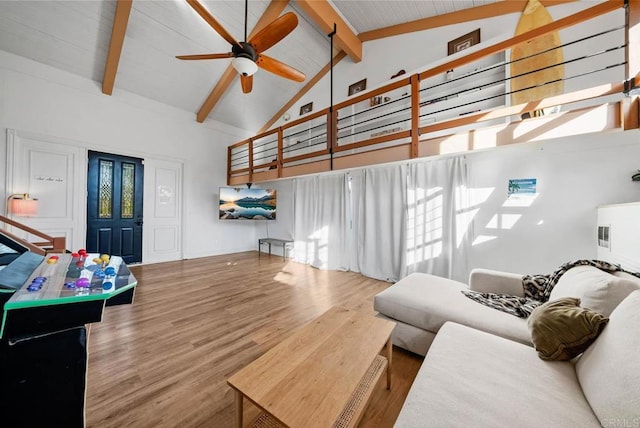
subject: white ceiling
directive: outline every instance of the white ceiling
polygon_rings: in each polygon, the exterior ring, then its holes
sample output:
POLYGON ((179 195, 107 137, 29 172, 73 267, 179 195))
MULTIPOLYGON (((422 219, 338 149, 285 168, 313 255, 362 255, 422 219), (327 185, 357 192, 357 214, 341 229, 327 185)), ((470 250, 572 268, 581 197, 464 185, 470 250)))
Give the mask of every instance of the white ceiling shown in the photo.
MULTIPOLYGON (((231 60, 225 59, 194 61, 180 61, 174 55, 229 52, 230 46, 183 0, 134 0, 113 92, 124 90, 192 112, 198 111, 231 60)), ((114 0, 68 1, 13 1, 1 0, 0 5, 0 49, 49 65, 98 82, 102 82, 116 4, 114 0)), ((254 77, 253 92, 243 95, 237 78, 210 114, 209 118, 254 132, 261 127, 305 85, 288 80, 261 70, 254 77)), ((356 34, 392 25, 490 3, 497 0, 423 0, 401 1, 361 0, 333 0, 333 4, 350 25, 356 34)), ((268 55, 299 69, 310 79, 328 62, 329 39, 300 10, 292 0, 282 13, 293 11, 300 18, 297 28, 283 40, 267 51, 268 55)), ((240 0, 224 1, 201 0, 205 7, 238 41, 244 38, 244 2, 240 0)), ((269 4, 267 0, 250 0, 248 11, 248 32, 252 29, 269 4)))

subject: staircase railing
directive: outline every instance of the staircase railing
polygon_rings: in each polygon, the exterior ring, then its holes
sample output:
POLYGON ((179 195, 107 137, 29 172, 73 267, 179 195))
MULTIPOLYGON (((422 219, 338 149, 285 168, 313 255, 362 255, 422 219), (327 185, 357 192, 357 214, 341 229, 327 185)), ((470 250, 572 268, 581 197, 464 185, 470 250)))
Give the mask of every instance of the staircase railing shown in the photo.
POLYGON ((43 255, 50 253, 62 253, 66 252, 66 237, 53 237, 35 229, 4 216, 0 215, 0 222, 19 229, 29 234, 44 240, 39 242, 30 242, 4 229, 0 229, 0 233, 19 243, 33 252, 43 255))

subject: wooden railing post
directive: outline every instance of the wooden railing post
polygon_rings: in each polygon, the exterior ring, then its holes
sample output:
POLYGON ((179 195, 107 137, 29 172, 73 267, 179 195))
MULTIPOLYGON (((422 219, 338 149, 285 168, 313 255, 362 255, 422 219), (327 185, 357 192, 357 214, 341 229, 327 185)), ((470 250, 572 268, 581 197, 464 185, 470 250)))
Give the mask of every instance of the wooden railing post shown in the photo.
POLYGON ((52 248, 51 252, 58 253, 64 253, 66 250, 66 238, 64 237, 54 237, 53 239, 52 248))

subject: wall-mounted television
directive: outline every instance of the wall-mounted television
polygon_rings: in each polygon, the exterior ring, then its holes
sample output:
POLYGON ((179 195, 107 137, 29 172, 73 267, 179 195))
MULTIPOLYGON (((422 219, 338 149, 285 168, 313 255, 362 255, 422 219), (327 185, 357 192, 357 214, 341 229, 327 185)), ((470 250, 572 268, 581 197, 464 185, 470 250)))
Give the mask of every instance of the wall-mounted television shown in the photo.
POLYGON ((276 220, 276 203, 277 201, 276 190, 272 189, 221 187, 219 195, 219 219, 224 220, 276 220))

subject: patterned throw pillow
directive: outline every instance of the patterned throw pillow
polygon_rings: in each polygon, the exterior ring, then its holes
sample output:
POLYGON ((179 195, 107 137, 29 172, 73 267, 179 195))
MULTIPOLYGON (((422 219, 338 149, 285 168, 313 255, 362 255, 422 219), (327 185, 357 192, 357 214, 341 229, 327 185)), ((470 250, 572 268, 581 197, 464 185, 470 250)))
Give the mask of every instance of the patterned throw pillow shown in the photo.
POLYGON ((609 319, 600 313, 580 307, 580 299, 569 297, 547 302, 536 308, 529 317, 527 323, 531 334, 532 342, 540 358, 544 360, 569 360, 579 355, 587 349, 605 327, 609 319))

